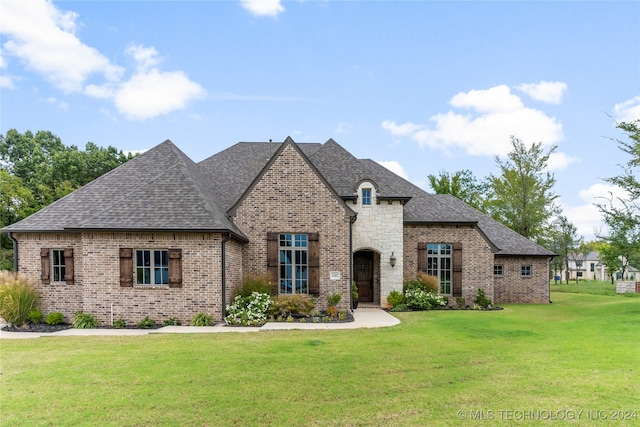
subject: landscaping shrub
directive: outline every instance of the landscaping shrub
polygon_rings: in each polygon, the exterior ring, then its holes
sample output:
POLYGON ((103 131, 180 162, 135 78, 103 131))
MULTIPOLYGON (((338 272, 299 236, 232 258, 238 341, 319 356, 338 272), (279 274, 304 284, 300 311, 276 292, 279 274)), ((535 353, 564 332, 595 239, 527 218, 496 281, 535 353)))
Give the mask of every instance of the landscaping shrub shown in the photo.
POLYGON ((202 313, 198 313, 192 317, 191 321, 191 325, 194 326, 212 326, 213 324, 213 320, 211 316, 209 314, 200 312, 202 313))
POLYGON ((36 309, 30 311, 28 315, 29 322, 33 324, 38 324, 42 323, 44 316, 40 310, 40 309, 36 308, 36 309))
POLYGON ((481 308, 485 309, 489 307, 490 304, 491 306, 491 301, 492 300, 487 297, 483 288, 479 288, 477 294, 476 298, 474 299, 474 303, 481 308))
POLYGON ((242 285, 237 291, 236 296, 249 297, 255 292, 271 295, 271 296, 276 295, 276 289, 275 284, 272 283, 268 274, 264 274, 262 275, 250 275, 244 278, 242 285))
POLYGON ((399 305, 399 304, 403 304, 405 299, 403 294, 395 290, 390 292, 390 293, 387 297, 387 303, 391 305, 392 307, 393 308, 399 305))
POLYGON ((436 276, 429 275, 423 272, 419 272, 417 277, 406 279, 403 285, 403 292, 405 295, 407 290, 411 290, 416 289, 421 290, 435 294, 439 293, 439 280, 436 276))
POLYGON ((27 279, 24 275, 12 273, 7 271, 0 271, 0 316, 8 323, 16 325, 24 325, 29 319, 29 313, 36 309, 38 304, 38 294, 32 282, 27 279))
POLYGON ((269 311, 270 315, 277 318, 278 317, 286 318, 290 316, 295 317, 306 317, 311 315, 315 309, 315 303, 310 298, 297 294, 292 295, 286 295, 275 297, 269 311))
POLYGON ((327 298, 327 309, 326 311, 329 316, 333 318, 337 318, 338 316, 338 310, 337 306, 339 303, 341 299, 341 294, 336 293, 336 294, 329 295, 327 298))
POLYGON ((122 319, 118 319, 113 322, 113 328, 118 329, 122 329, 126 327, 126 320, 122 319))
POLYGON ((148 316, 147 316, 142 320, 138 322, 137 322, 136 326, 141 329, 152 329, 156 327, 156 321, 152 319, 148 316))
POLYGON ((58 312, 52 312, 47 315, 45 321, 48 325, 52 325, 53 326, 61 324, 64 322, 64 317, 62 313, 58 312))
POLYGON ((166 320, 163 323, 164 326, 177 326, 181 325, 181 321, 179 319, 175 318, 170 318, 166 320))
POLYGON ((254 326, 260 326, 267 322, 267 314, 272 303, 270 296, 264 293, 253 292, 250 296, 246 297, 239 295, 236 296, 232 305, 226 307, 227 315, 224 319, 226 323, 231 325, 254 326))
POLYGON ((439 309, 445 307, 448 301, 446 297, 428 292, 421 289, 409 289, 404 294, 407 307, 414 310, 424 310, 439 309))
POLYGON ((81 329, 85 329, 94 328, 98 326, 98 322, 96 318, 92 314, 81 312, 83 311, 79 311, 74 314, 73 324, 74 328, 81 329))

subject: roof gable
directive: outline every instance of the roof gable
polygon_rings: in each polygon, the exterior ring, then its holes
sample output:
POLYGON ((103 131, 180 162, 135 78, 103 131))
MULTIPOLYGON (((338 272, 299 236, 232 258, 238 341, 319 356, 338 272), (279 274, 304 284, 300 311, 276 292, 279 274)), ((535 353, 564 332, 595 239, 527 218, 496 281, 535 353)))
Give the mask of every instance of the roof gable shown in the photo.
POLYGON ((304 153, 291 137, 287 137, 285 140, 271 156, 262 169, 255 177, 240 197, 228 211, 229 215, 234 216, 236 210, 242 203, 268 170, 270 169, 287 147, 292 147, 308 166, 326 186, 334 196, 345 208, 350 215, 356 214, 355 212, 345 204, 343 200, 340 196, 304 153))

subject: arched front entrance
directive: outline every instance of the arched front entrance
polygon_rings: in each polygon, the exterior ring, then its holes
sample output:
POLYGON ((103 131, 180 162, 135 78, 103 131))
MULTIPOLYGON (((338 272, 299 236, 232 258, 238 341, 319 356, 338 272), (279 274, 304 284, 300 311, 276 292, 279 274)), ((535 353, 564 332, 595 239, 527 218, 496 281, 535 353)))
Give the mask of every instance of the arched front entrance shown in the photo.
POLYGON ((354 280, 358 289, 359 298, 359 302, 370 303, 377 302, 376 293, 378 290, 376 284, 377 269, 375 264, 376 256, 375 252, 371 250, 362 250, 354 253, 353 261, 354 263, 354 280))

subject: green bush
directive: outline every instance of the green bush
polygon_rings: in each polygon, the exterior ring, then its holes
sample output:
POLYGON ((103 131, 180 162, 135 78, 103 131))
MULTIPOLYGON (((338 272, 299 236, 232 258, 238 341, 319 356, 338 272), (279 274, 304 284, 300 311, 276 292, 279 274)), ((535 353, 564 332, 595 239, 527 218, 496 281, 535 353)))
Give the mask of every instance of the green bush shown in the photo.
POLYGON ((289 316, 298 317, 306 317, 311 315, 315 308, 315 303, 307 297, 297 294, 292 295, 285 295, 274 298, 271 306, 269 312, 273 317, 281 317, 285 318, 289 316))
POLYGON ((213 324, 213 320, 211 316, 209 314, 205 313, 198 313, 192 317, 191 321, 191 325, 194 326, 212 326, 213 324))
POLYGON ((400 312, 407 311, 408 309, 407 305, 403 303, 402 303, 393 307, 390 311, 393 312, 400 312))
POLYGON ((387 303, 391 305, 393 307, 395 307, 400 304, 403 304, 405 299, 403 294, 395 290, 390 292, 390 293, 387 297, 387 303))
POLYGON ((175 318, 170 318, 166 320, 163 323, 164 326, 177 326, 181 325, 181 321, 179 319, 175 318))
POLYGON ((79 311, 74 314, 73 324, 74 328, 79 329, 85 329, 94 328, 98 326, 98 322, 96 318, 92 314, 81 312, 83 311, 79 311))
POLYGON ((462 297, 458 296, 460 297, 456 297, 456 305, 460 308, 464 308, 466 304, 466 301, 464 297, 462 297))
POLYGON ((271 297, 267 294, 254 292, 248 297, 236 296, 232 305, 226 307, 227 315, 224 319, 226 323, 231 325, 254 326, 260 326, 267 322, 267 314, 272 303, 271 297))
POLYGON ((113 322, 113 328, 118 329, 122 329, 126 327, 126 320, 122 319, 118 319, 113 322))
POLYGON ((420 290, 434 294, 437 294, 439 291, 439 280, 436 276, 429 275, 421 271, 415 278, 406 279, 403 285, 403 292, 405 295, 407 290, 420 290))
POLYGON ((404 293, 406 306, 411 309, 416 310, 425 310, 440 309, 446 306, 448 302, 447 298, 443 296, 434 294, 420 289, 409 289, 404 293))
POLYGON ((30 323, 34 324, 38 324, 42 323, 44 316, 40 309, 37 308, 29 312, 28 317, 30 323))
POLYGON ((483 288, 479 288, 477 294, 476 298, 474 299, 474 303, 481 308, 485 309, 489 307, 490 304, 491 306, 491 301, 492 300, 487 297, 483 288))
POLYGON ((152 329, 156 327, 156 322, 148 316, 147 315, 144 319, 136 323, 137 328, 144 329, 152 329))
POLYGON ((38 304, 38 294, 33 283, 29 280, 24 275, 12 273, 7 271, 0 271, 0 317, 4 319, 7 323, 18 325, 26 324, 29 319, 29 313, 36 309, 38 304))
POLYGON ((264 274, 262 275, 250 275, 244 278, 242 285, 238 291, 237 290, 236 296, 248 297, 252 295, 254 292, 271 295, 271 296, 276 295, 276 289, 275 284, 272 283, 268 274, 264 274))
POLYGON ((45 321, 48 325, 52 325, 53 326, 61 324, 64 322, 64 317, 62 313, 58 312, 52 312, 47 315, 45 321))

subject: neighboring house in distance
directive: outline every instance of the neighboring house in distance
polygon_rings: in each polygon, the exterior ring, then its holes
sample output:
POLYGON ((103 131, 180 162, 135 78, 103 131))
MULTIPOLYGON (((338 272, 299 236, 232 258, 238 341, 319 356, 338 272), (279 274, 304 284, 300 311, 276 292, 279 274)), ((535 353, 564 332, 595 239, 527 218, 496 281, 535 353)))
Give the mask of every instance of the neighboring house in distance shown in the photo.
POLYGON ((17 270, 37 280, 44 312, 60 311, 69 317, 78 309, 94 314, 104 323, 112 317, 135 321, 148 315, 158 321, 175 317, 186 323, 197 312, 207 312, 219 321, 245 275, 269 273, 281 294, 300 294, 313 296, 322 310, 329 294, 342 293, 341 309, 350 307, 352 279, 358 286, 361 301, 385 307, 387 295, 393 290, 402 291, 403 278, 422 271, 440 278, 440 293, 472 302, 481 287, 495 303, 549 303, 549 261, 553 254, 450 195, 430 195, 372 160, 357 159, 332 139, 324 143, 296 143, 289 137, 282 143, 238 143, 196 164, 168 140, 21 221, 3 229, 14 241, 17 270))
MULTIPOLYGON (((610 276, 609 269, 601 261, 599 252, 593 251, 588 253, 585 259, 581 261, 575 261, 580 257, 577 255, 569 255, 569 280, 576 280, 576 278, 583 280, 591 280, 606 281, 610 280, 610 276)), ((638 269, 633 266, 627 266, 624 276, 618 271, 616 275, 617 280, 632 280, 640 279, 640 275, 638 269)), ((567 280, 566 269, 562 269, 561 276, 562 280, 567 280)))

